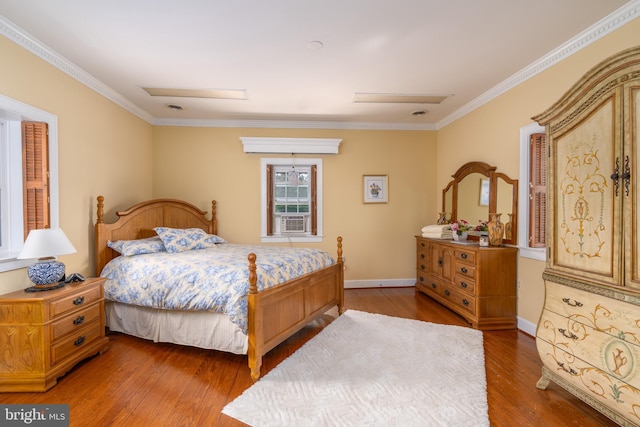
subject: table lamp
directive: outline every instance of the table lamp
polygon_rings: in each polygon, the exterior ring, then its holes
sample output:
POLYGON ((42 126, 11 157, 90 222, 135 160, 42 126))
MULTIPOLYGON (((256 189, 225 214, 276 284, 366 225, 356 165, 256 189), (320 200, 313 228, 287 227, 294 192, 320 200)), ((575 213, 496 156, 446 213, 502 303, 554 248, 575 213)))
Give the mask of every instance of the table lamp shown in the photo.
POLYGON ((55 256, 75 253, 76 250, 63 231, 59 228, 48 228, 31 230, 17 259, 38 259, 36 263, 28 267, 27 272, 28 277, 35 284, 34 288, 41 290, 52 289, 60 286, 59 282, 63 280, 65 276, 65 265, 55 259, 55 256))

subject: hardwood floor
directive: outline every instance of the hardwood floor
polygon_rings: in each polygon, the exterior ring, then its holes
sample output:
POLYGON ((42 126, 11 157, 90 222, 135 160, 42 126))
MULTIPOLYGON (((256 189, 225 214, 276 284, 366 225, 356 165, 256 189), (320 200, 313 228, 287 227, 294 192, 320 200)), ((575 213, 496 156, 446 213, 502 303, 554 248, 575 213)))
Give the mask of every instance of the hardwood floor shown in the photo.
MULTIPOLYGON (((200 426, 240 426, 244 424, 220 413, 222 408, 252 384, 245 356, 146 341, 121 334, 110 334, 111 348, 108 352, 84 361, 59 380, 58 385, 45 393, 0 393, 0 404, 24 403, 29 404, 68 403, 70 407, 70 426, 77 426, 200 426)), ((615 424, 553 383, 544 391, 535 387, 540 371, 540 364, 533 337, 514 330, 484 333, 484 338, 489 414, 492 426, 607 426, 615 424)), ((432 322, 467 326, 463 319, 411 288, 346 289, 346 308, 432 322)), ((262 371, 263 375, 287 357, 322 329, 323 318, 317 325, 307 327, 266 355, 262 371)))

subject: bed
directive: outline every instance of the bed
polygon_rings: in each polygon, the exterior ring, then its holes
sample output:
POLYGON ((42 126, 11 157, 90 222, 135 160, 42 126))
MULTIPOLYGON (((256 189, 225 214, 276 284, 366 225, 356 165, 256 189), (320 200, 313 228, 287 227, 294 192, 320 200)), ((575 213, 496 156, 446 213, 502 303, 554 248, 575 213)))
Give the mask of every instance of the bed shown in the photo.
MULTIPOLYGON (((337 237, 337 256, 329 265, 279 283, 266 272, 272 270, 264 265, 269 260, 268 246, 246 246, 246 254, 241 257, 246 270, 236 287, 243 288, 246 296, 238 299, 242 309, 246 311, 246 325, 237 320, 233 321, 228 315, 203 306, 190 309, 171 307, 145 307, 108 297, 120 291, 118 280, 106 278, 105 289, 107 326, 114 331, 162 342, 169 342, 248 355, 248 363, 251 377, 255 382, 260 376, 262 356, 309 323, 319 318, 332 309, 337 308, 338 315, 343 313, 344 288, 342 248, 342 237, 337 237)), ((117 220, 109 224, 104 222, 104 196, 98 196, 95 228, 96 272, 100 276, 114 264, 128 258, 140 261, 141 255, 127 257, 112 248, 114 242, 138 241, 158 237, 156 230, 201 230, 208 235, 218 236, 216 201, 212 201, 210 220, 207 213, 187 202, 174 199, 157 199, 139 203, 124 211, 116 212, 117 220)), ((218 248, 234 247, 236 251, 242 249, 221 239, 223 244, 194 253, 210 251, 219 256, 218 248)))

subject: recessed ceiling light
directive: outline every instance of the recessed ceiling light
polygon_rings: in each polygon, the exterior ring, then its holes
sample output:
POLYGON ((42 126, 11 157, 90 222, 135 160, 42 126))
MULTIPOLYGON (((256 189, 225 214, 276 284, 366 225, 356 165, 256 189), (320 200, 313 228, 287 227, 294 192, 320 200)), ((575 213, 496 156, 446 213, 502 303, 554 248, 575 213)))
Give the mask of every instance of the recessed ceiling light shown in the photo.
POLYGON ((171 97, 209 98, 222 99, 228 99, 245 100, 247 99, 245 90, 235 89, 190 89, 168 88, 153 88, 143 87, 144 90, 152 96, 171 97))
POLYGON ((321 50, 324 46, 324 44, 320 41, 314 40, 316 41, 311 41, 308 43, 307 44, 307 48, 314 51, 321 50))
POLYGON ((431 104, 439 104, 451 95, 426 95, 404 94, 393 94, 371 93, 355 93, 353 102, 358 103, 408 103, 431 104))

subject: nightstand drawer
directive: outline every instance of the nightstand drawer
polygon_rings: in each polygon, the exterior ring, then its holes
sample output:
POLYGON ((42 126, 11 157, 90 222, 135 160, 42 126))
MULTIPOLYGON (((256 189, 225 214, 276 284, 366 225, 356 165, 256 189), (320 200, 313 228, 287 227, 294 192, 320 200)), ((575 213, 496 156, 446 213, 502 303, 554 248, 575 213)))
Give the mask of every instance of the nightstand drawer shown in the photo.
POLYGON ((100 317, 101 309, 100 304, 94 304, 94 305, 76 313, 74 313, 51 324, 51 340, 54 341, 87 325, 99 319, 100 317))
POLYGON ((93 324, 75 332, 68 338, 63 340, 59 343, 51 346, 51 364, 52 366, 81 349, 86 345, 101 337, 102 333, 100 322, 93 323, 93 324))
POLYGON ((53 301, 50 304, 50 320, 62 316, 75 310, 83 308, 93 303, 102 299, 101 287, 94 285, 87 289, 83 289, 79 292, 70 296, 53 301))

